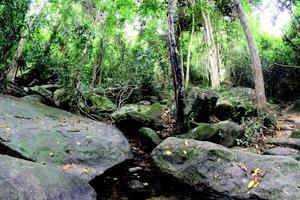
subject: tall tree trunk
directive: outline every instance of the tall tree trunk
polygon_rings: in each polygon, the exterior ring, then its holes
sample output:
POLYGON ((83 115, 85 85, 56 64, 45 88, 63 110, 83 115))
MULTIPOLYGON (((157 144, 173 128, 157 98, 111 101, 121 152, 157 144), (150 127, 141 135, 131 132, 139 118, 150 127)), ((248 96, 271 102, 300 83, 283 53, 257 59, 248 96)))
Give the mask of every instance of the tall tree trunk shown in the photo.
POLYGON ((178 49, 176 41, 175 32, 174 14, 177 4, 177 0, 169 0, 168 11, 168 37, 169 55, 172 68, 174 85, 175 96, 176 106, 177 127, 176 127, 179 132, 183 130, 185 121, 184 117, 185 101, 185 97, 183 83, 183 79, 182 74, 183 70, 180 64, 180 61, 178 49))
POLYGON ((102 72, 102 63, 104 56, 104 41, 105 40, 101 39, 96 55, 96 62, 93 69, 93 72, 91 84, 90 86, 92 88, 90 89, 95 88, 101 84, 102 72))
POLYGON ((256 97, 257 102, 258 114, 260 114, 264 112, 266 108, 266 101, 265 90, 264 81, 261 64, 258 52, 252 35, 244 12, 241 4, 239 0, 235 0, 236 6, 235 4, 236 11, 242 26, 248 43, 252 65, 253 74, 254 78, 255 89, 256 97))
MULTIPOLYGON (((18 71, 19 65, 18 63, 22 55, 25 44, 28 36, 26 37, 22 37, 19 42, 16 52, 13 57, 12 63, 8 71, 7 78, 7 80, 13 83, 14 82, 18 71)), ((42 10, 46 5, 48 1, 47 0, 43 1, 41 5, 36 8, 35 6, 36 12, 35 14, 30 14, 34 11, 30 10, 28 12, 27 17, 32 17, 32 15, 36 15, 36 17, 32 20, 30 21, 28 25, 28 30, 27 28, 25 36, 26 35, 30 34, 33 28, 33 25, 35 21, 40 15, 42 10)))
POLYGON ((194 23, 195 25, 194 14, 192 17, 192 31, 191 31, 189 44, 188 51, 187 62, 186 71, 185 86, 187 88, 189 84, 190 74, 190 66, 191 54, 192 42, 194 31, 194 25, 195 27, 194 23))
POLYGON ((9 71, 7 75, 7 80, 13 83, 14 83, 16 75, 17 75, 17 73, 19 65, 19 60, 22 54, 24 47, 25 44, 27 40, 26 38, 21 38, 21 40, 20 40, 18 45, 17 50, 14 56, 13 55, 13 60, 11 65, 9 69, 9 71))
POLYGON ((219 67, 219 57, 217 47, 214 39, 212 27, 210 17, 205 11, 202 11, 202 16, 204 20, 205 38, 206 41, 208 65, 210 78, 211 86, 215 89, 220 87, 219 67))

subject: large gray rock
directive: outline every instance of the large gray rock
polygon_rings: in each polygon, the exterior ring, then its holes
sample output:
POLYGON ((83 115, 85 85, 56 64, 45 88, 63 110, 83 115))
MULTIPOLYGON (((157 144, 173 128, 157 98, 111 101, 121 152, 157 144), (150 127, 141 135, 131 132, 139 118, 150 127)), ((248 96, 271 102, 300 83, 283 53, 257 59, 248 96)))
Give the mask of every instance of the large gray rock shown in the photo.
POLYGON ((128 141, 120 131, 113 126, 108 125, 75 115, 65 111, 39 104, 25 102, 19 99, 6 96, 0 95, 0 117, 1 121, 0 132, 0 145, 4 145, 24 157, 37 162, 61 167, 68 164, 71 166, 66 172, 74 174, 88 181, 101 174, 107 169, 132 157, 128 141))
POLYGON ((243 132, 243 128, 237 124, 233 122, 229 121, 223 121, 213 124, 200 123, 198 126, 186 134, 176 136, 179 138, 189 139, 193 139, 203 141, 209 141, 220 144, 224 146, 229 147, 234 146, 236 142, 236 139, 240 138, 243 132))
POLYGON ((144 127, 148 127, 157 130, 161 129, 165 126, 162 120, 162 115, 165 109, 162 105, 158 103, 155 103, 151 105, 136 104, 132 104, 126 105, 117 110, 113 113, 112 112, 112 117, 118 127, 122 128, 126 127, 127 128, 134 128, 137 132, 140 128, 144 127))
POLYGON ((207 90, 196 87, 192 87, 187 93, 186 102, 186 106, 185 111, 184 109, 186 119, 189 126, 190 127, 191 127, 193 122, 205 122, 209 121, 209 116, 213 115, 215 107, 216 107, 216 103, 219 97, 218 97, 217 93, 211 90, 207 90))
POLYGON ((191 140, 180 139, 171 137, 167 139, 154 150, 151 155, 155 163, 162 171, 172 175, 179 180, 189 185, 198 191, 206 195, 212 199, 218 199, 227 200, 232 199, 255 200, 291 200, 300 199, 300 190, 298 186, 300 178, 300 163, 293 159, 287 157, 259 155, 237 150, 231 150, 222 146, 213 143, 191 140), (250 173, 254 169, 259 168, 261 172, 256 176, 259 183, 256 188, 248 187, 249 183, 254 179, 254 175, 250 173))
POLYGON ((220 97, 217 102, 216 105, 216 109, 215 113, 218 118, 222 120, 232 119, 232 120, 236 121, 240 121, 242 117, 254 115, 256 110, 255 97, 255 92, 254 90, 250 88, 241 87, 238 87, 234 88, 229 88, 220 93, 220 97))
POLYGON ((29 95, 27 96, 21 98, 21 99, 28 102, 37 103, 43 103, 44 99, 42 96, 38 95, 29 95))
POLYGON ((289 109, 290 111, 299 112, 300 112, 300 99, 297 99, 299 100, 294 101, 289 109))
POLYGON ((15 200, 54 200, 58 199, 69 200, 96 200, 96 195, 93 189, 89 185, 79 178, 50 167, 43 165, 7 156, 0 155, 0 199, 15 200))
POLYGON ((297 160, 300 160, 300 154, 299 150, 293 149, 294 148, 280 147, 274 147, 276 148, 267 149, 264 153, 264 154, 269 155, 283 156, 287 156, 293 158, 297 160))

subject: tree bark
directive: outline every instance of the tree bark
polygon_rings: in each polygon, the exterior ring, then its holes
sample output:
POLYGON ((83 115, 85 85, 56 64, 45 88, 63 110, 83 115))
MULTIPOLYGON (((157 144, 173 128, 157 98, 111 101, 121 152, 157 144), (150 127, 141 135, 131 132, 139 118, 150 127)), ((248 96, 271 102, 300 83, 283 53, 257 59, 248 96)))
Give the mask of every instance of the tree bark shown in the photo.
MULTIPOLYGON (((19 65, 18 63, 22 55, 25 44, 27 40, 27 37, 22 37, 19 42, 16 52, 13 57, 12 63, 8 71, 7 78, 7 80, 13 83, 14 83, 16 76, 18 71, 19 65)), ((35 15, 37 16, 33 19, 33 20, 29 22, 28 27, 27 31, 26 29, 26 34, 29 35, 33 28, 33 25, 35 21, 39 16, 40 15, 42 10, 46 5, 48 1, 44 1, 42 5, 38 8, 35 15)), ((27 17, 31 17, 32 15, 31 13, 30 15, 31 10, 29 10, 29 15, 28 13, 27 16, 27 17)))
POLYGON ((264 112, 266 108, 266 101, 265 90, 264 81, 261 64, 258 52, 252 35, 244 12, 241 4, 239 0, 236 0, 235 3, 236 3, 235 8, 240 21, 242 26, 248 43, 252 65, 253 74, 254 78, 255 90, 257 104, 258 114, 260 114, 264 112))
POLYGON ((191 32, 189 44, 188 51, 187 61, 186 72, 185 87, 187 88, 189 84, 190 78, 190 67, 191 53, 192 41, 194 33, 194 28, 195 30, 194 25, 195 27, 194 23, 195 25, 194 14, 192 17, 192 30, 191 32))
POLYGON ((26 43, 27 39, 25 38, 21 38, 21 40, 19 42, 16 53, 15 54, 13 57, 13 60, 11 65, 9 69, 9 71, 7 75, 7 80, 13 83, 15 82, 15 78, 17 74, 19 66, 19 64, 18 63, 23 51, 25 43, 26 43))
POLYGON ((177 5, 177 0, 169 0, 168 11, 168 37, 169 55, 172 68, 174 85, 175 96, 176 106, 176 112, 177 122, 176 126, 178 132, 183 131, 185 122, 184 116, 185 102, 185 97, 183 83, 183 79, 182 74, 183 70, 180 64, 180 60, 179 55, 176 39, 175 32, 174 13, 177 5))
POLYGON ((207 55, 209 72, 211 85, 213 89, 219 88, 220 86, 219 67, 219 58, 217 46, 214 39, 212 27, 210 17, 205 11, 202 11, 202 16, 204 20, 205 37, 207 50, 207 55))
POLYGON ((103 39, 101 39, 96 55, 96 62, 93 69, 93 72, 91 84, 91 89, 95 88, 101 84, 102 74, 102 63, 104 56, 104 43, 103 39))

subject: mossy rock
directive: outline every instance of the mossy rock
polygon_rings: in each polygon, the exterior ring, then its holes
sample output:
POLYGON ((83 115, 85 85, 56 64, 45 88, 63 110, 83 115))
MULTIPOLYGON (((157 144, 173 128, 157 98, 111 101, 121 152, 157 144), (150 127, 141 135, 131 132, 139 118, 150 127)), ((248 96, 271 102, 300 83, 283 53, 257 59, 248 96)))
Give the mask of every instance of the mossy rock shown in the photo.
POLYGON ((92 110, 99 110, 103 111, 112 110, 116 108, 116 106, 111 100, 104 96, 92 95, 90 99, 91 101, 92 106, 91 107, 92 110))
POLYGON ((132 128, 137 131, 141 128, 144 127, 149 127, 155 129, 153 130, 158 130, 163 128, 164 126, 162 119, 162 115, 165 109, 165 107, 158 103, 155 103, 151 105, 131 104, 129 104, 122 107, 113 113, 112 112, 112 116, 116 124, 121 128, 132 128))
POLYGON ((229 147, 235 145, 236 139, 240 138, 243 132, 243 128, 237 124, 233 122, 229 121, 223 121, 213 124, 209 124, 203 123, 199 124, 198 127, 195 128, 186 134, 176 136, 179 138, 189 139, 193 139, 203 141, 209 141, 220 144, 224 146, 229 147))
POLYGON ((295 101, 294 101, 290 108, 291 111, 300 112, 300 99, 299 99, 295 101))
POLYGON ((222 120, 226 120, 230 119, 239 122, 243 117, 256 115, 256 114, 255 91, 253 89, 249 88, 239 87, 235 87, 237 88, 230 88, 221 92, 220 93, 220 97, 217 102, 215 113, 215 114, 218 118, 222 120))
POLYGON ((210 142, 191 140, 193 139, 181 139, 170 137, 157 146, 151 154, 155 164, 160 168, 162 172, 169 174, 180 182, 188 185, 199 192, 199 195, 204 199, 211 199, 226 200, 230 199, 259 200, 266 200, 299 199, 300 195, 300 191, 298 186, 300 178, 300 162, 288 157, 260 155, 237 150, 229 149, 219 145, 210 142), (244 171, 242 165, 246 167, 249 171, 259 168, 261 172, 257 175, 264 178, 259 179, 259 185, 255 188, 248 188, 249 183, 254 177, 244 171))
POLYGON ((142 139, 145 143, 151 147, 155 147, 161 143, 162 141, 158 135, 157 136, 156 132, 149 128, 145 127, 141 129, 140 128, 139 132, 141 135, 142 139))

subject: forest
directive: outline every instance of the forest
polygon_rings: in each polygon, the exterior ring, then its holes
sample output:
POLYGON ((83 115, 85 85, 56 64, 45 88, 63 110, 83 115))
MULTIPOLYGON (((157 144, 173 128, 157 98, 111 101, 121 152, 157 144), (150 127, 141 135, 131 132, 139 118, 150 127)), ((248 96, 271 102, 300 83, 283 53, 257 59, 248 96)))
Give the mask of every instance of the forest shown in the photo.
POLYGON ((296 200, 300 198, 300 1, 294 0, 0 0, 0 200, 187 200, 296 200))

